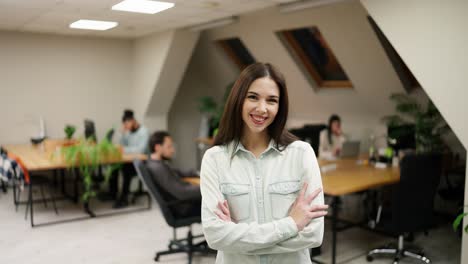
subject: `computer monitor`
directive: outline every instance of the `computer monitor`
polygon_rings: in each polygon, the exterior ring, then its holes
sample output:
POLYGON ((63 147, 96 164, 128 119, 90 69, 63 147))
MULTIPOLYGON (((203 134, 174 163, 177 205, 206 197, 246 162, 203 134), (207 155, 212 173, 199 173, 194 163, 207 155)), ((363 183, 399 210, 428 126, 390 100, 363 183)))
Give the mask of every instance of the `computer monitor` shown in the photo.
POLYGON ((110 142, 112 142, 113 136, 115 132, 115 129, 113 129, 109 130, 106 134, 106 139, 110 142))
POLYGON ((86 139, 91 139, 95 141, 97 141, 97 139, 94 122, 92 120, 86 119, 84 121, 84 127, 85 129, 84 134, 86 139))
POLYGON ((404 124, 406 125, 390 126, 388 127, 387 134, 389 139, 393 139, 396 140, 395 144, 391 144, 391 145, 395 150, 408 149, 415 149, 415 126, 412 124, 404 124))
POLYGON ((342 148, 339 157, 342 158, 354 158, 359 156, 360 150, 360 141, 345 141, 342 146, 342 148))

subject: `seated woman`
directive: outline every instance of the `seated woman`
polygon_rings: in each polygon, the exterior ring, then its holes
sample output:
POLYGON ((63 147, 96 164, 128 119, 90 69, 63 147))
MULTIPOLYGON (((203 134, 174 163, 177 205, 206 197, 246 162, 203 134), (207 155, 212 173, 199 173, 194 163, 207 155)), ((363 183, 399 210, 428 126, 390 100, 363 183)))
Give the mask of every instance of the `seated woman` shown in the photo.
POLYGON ((332 159, 337 158, 340 154, 343 144, 346 140, 342 132, 341 127, 341 118, 337 115, 333 114, 329 119, 328 125, 327 129, 322 131, 320 135, 319 156, 321 158, 328 159, 332 159))

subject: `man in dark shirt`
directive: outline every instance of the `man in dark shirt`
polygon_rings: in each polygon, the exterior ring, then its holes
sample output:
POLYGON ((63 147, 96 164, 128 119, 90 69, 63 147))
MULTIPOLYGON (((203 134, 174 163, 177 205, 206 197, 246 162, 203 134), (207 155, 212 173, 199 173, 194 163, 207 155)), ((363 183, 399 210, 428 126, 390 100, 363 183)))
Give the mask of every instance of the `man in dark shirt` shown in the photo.
POLYGON ((200 215, 201 211, 201 193, 198 185, 193 185, 182 180, 182 178, 198 176, 198 174, 195 170, 184 171, 176 169, 170 166, 169 163, 175 153, 172 139, 169 133, 164 131, 157 131, 150 136, 149 143, 149 148, 152 152, 151 159, 147 161, 147 166, 148 170, 151 174, 154 181, 162 190, 164 198, 169 201, 180 200, 186 201, 188 203, 180 204, 173 208, 174 212, 181 216, 193 216, 200 215))

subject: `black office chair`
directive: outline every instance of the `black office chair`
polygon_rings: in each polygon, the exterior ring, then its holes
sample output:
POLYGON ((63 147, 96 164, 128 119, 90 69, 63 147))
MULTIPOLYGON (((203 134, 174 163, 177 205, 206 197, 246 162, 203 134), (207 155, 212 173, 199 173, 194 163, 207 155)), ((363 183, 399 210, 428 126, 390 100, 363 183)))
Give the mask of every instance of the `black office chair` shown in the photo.
POLYGON ((309 143, 312 147, 316 155, 318 156, 319 152, 320 135, 321 131, 327 128, 327 126, 323 124, 307 124, 300 128, 296 129, 292 129, 289 131, 300 139, 309 143))
POLYGON ((389 255, 394 257, 394 264, 398 263, 403 257, 408 257, 420 260, 425 263, 430 263, 430 261, 424 254, 423 250, 416 250, 417 252, 410 251, 404 244, 404 234, 412 234, 415 232, 423 231, 427 234, 427 230, 434 226, 435 222, 433 206, 437 188, 440 182, 442 158, 440 154, 408 154, 401 160, 400 167, 400 181, 393 192, 391 219, 388 226, 390 230, 398 235, 398 244, 375 249, 371 250, 367 256, 367 261, 372 261, 375 257, 383 255, 389 255))
POLYGON ((156 256, 154 260, 159 261, 160 256, 165 255, 179 253, 188 253, 188 263, 191 264, 193 255, 194 252, 209 253, 213 253, 214 251, 210 249, 205 240, 194 245, 194 239, 204 236, 202 235, 198 235, 194 236, 191 229, 191 225, 195 223, 201 223, 201 216, 179 217, 173 208, 191 201, 166 201, 164 193, 153 180, 150 173, 147 168, 145 162, 138 160, 134 160, 133 163, 139 177, 154 200, 158 203, 167 224, 173 228, 173 239, 169 241, 168 250, 157 252, 156 256), (182 239, 177 239, 176 234, 176 229, 181 227, 189 227, 189 229, 187 237, 182 239))

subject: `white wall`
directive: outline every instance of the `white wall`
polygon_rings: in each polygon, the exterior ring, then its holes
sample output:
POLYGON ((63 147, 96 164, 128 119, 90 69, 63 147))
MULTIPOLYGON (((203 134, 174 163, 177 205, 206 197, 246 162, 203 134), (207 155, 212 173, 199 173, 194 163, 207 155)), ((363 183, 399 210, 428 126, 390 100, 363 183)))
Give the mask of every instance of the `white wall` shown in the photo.
POLYGON ((132 94, 136 112, 142 117, 144 122, 149 127, 150 131, 167 129, 167 117, 170 107, 181 82, 199 35, 199 32, 192 32, 184 30, 172 30, 155 34, 135 40, 133 68, 134 74, 132 94))
MULTIPOLYGON (((463 0, 443 1, 433 0, 423 1, 412 0, 376 1, 362 0, 363 4, 416 77, 454 131, 464 146, 468 147, 468 129, 466 100, 468 96, 465 79, 468 72, 468 65, 466 44, 468 40, 468 19, 466 15, 468 8, 468 2, 463 0)), ((464 232, 461 263, 468 263, 468 235, 464 232)), ((468 200, 468 185, 465 187, 465 205, 468 200)))
POLYGON ((125 40, 70 37, 25 33, 0 32, 0 104, 2 111, 2 123, 0 131, 0 144, 13 143, 26 143, 30 137, 38 133, 38 122, 39 116, 44 116, 46 123, 48 136, 54 138, 60 138, 64 137, 63 129, 65 124, 69 123, 78 126, 77 135, 83 135, 83 118, 90 118, 95 121, 98 132, 98 137, 102 138, 105 131, 115 125, 119 127, 122 110, 126 107, 132 107, 129 99, 132 76, 132 45, 130 41, 125 40))
POLYGON ((149 124, 153 127, 167 127, 165 115, 150 119, 146 117, 147 111, 155 88, 158 82, 159 77, 163 69, 175 32, 174 30, 165 31, 165 32, 158 33, 135 40, 133 52, 133 76, 132 101, 135 108, 135 113, 140 120, 144 120, 144 124, 149 124))
POLYGON ((2 109, 8 113, 2 119, 9 129, 0 129, 0 144, 17 143, 26 143, 30 137, 38 134, 40 115, 45 118, 48 137, 53 138, 64 138, 64 124, 72 124, 78 127, 77 135, 83 135, 83 119, 89 118, 95 121, 99 139, 109 129, 113 127, 120 129, 122 112, 126 108, 134 109, 137 120, 143 123, 152 131, 159 129, 167 129, 167 116, 170 106, 179 86, 198 38, 199 33, 180 30, 176 31, 172 30, 151 35, 134 41, 117 39, 104 39, 25 33, 0 32, 0 95, 2 109))

